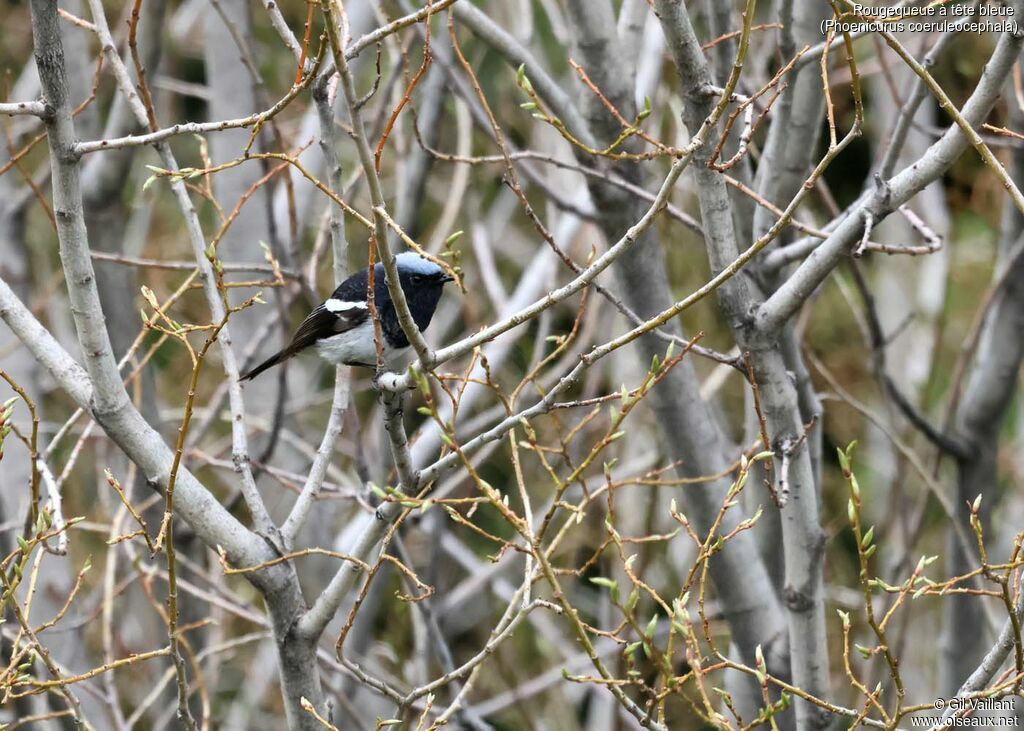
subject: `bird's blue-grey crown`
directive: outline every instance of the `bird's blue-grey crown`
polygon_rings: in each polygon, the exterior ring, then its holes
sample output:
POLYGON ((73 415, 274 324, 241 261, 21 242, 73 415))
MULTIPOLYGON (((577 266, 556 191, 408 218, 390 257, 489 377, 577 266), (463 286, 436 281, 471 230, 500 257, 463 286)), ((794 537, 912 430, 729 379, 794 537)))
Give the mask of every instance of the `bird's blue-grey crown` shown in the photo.
POLYGON ((430 276, 442 276, 445 272, 440 266, 415 252, 408 251, 398 254, 395 258, 396 265, 400 273, 407 273, 411 275, 430 276))

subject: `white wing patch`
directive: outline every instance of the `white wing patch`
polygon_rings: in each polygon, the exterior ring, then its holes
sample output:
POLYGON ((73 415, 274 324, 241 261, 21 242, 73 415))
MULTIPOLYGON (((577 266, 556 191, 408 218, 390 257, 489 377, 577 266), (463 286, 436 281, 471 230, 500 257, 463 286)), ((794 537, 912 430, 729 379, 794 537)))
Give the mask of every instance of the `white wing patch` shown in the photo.
POLYGON ((326 310, 333 313, 337 313, 355 309, 366 310, 369 306, 364 302, 348 302, 337 299, 331 298, 324 301, 324 306, 326 310))

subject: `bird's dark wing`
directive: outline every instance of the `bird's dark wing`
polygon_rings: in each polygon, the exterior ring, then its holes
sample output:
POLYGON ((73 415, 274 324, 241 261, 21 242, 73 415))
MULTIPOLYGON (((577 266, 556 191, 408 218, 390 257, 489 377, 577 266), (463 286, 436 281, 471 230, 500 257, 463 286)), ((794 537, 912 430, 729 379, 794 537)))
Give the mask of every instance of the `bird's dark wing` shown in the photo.
POLYGON ((345 302, 332 298, 314 309, 300 325, 287 349, 292 355, 314 344, 319 340, 343 333, 364 323, 369 318, 369 311, 365 302, 345 302), (329 307, 332 302, 336 302, 345 307, 335 310, 329 307))
POLYGON ((346 332, 359 326, 369 318, 369 311, 366 303, 357 301, 349 302, 331 298, 315 308, 300 325, 289 345, 281 351, 241 376, 240 380, 250 380, 266 370, 288 359, 322 339, 346 332))

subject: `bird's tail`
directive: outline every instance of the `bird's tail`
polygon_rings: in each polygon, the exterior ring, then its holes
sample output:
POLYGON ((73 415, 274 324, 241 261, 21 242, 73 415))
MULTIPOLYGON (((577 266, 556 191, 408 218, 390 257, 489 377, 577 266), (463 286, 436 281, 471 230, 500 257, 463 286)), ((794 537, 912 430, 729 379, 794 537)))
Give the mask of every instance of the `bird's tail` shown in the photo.
POLYGON ((296 353, 289 348, 287 348, 277 353, 245 373, 239 376, 239 381, 244 381, 251 380, 266 370, 283 362, 291 358, 296 353))

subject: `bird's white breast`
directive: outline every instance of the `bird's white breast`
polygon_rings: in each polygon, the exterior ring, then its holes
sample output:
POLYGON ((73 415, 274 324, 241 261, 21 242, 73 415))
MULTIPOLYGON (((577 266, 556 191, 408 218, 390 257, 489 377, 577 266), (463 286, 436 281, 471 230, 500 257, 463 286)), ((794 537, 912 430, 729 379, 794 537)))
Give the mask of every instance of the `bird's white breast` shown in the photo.
MULTIPOLYGON (((351 330, 326 338, 317 341, 315 345, 317 351, 321 358, 335 364, 374 366, 376 362, 376 354, 372 321, 368 319, 361 324, 351 330)), ((384 341, 384 352, 385 360, 389 359, 395 351, 384 341)))

